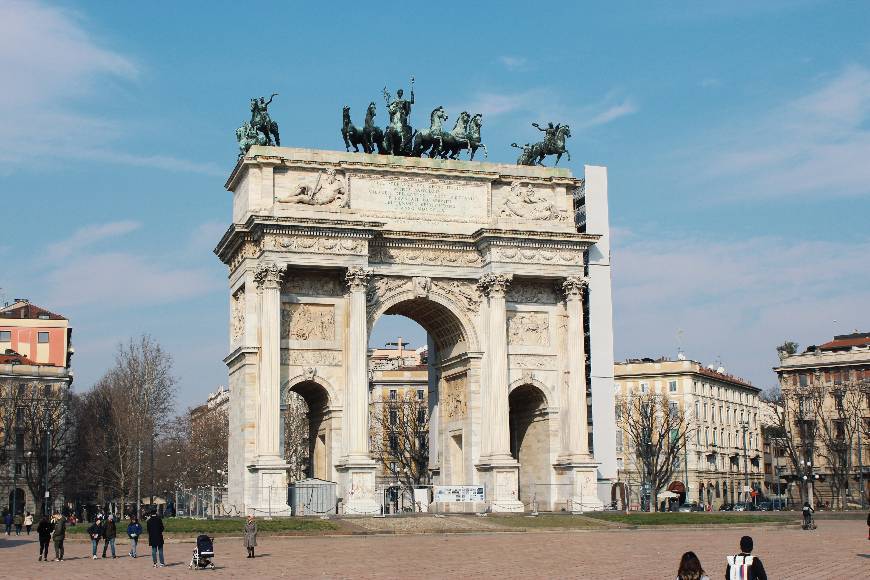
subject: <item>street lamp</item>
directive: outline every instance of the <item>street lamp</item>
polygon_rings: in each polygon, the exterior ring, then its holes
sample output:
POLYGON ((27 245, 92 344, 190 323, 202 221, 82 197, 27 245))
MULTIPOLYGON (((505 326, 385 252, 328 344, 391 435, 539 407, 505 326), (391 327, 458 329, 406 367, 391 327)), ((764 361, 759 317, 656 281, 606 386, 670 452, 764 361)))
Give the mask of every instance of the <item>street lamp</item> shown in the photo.
POLYGON ((806 486, 807 500, 812 508, 814 509, 814 493, 813 491, 814 481, 819 478, 818 474, 814 474, 812 462, 808 460, 804 461, 802 459, 801 464, 804 468, 805 474, 802 476, 806 486))
POLYGON ((748 420, 738 423, 742 431, 744 458, 744 503, 747 503, 747 499, 745 494, 749 493, 749 477, 748 458, 746 434, 749 429, 749 423, 748 420))

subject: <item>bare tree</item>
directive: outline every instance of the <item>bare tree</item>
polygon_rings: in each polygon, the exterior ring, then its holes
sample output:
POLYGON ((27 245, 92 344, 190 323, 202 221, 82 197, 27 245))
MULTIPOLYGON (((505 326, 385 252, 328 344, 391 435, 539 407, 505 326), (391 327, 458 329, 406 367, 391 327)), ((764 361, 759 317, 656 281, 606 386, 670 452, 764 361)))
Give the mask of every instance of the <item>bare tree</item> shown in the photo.
POLYGON ((415 391, 409 390, 394 399, 385 397, 371 405, 371 450, 379 459, 386 470, 392 473, 403 487, 409 488, 429 482, 428 464, 429 454, 428 436, 429 424, 428 407, 426 401, 418 399, 415 391))
POLYGON ((681 456, 686 446, 688 438, 694 429, 685 410, 676 401, 672 401, 666 396, 653 393, 642 393, 616 398, 617 425, 627 434, 629 447, 633 455, 633 468, 637 473, 644 491, 648 490, 651 498, 650 504, 658 508, 656 499, 660 491, 672 480, 675 470, 679 467, 681 456))

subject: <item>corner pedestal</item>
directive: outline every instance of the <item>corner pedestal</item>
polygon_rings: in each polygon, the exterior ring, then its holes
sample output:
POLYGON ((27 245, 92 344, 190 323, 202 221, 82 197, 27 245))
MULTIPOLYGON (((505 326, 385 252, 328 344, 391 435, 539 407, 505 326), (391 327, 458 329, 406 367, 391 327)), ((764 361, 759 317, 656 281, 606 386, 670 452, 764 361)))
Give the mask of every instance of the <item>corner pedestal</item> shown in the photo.
POLYGON ((257 488, 255 504, 246 506, 248 513, 260 517, 285 516, 291 515, 289 506, 287 501, 288 497, 287 472, 289 466, 282 462, 278 463, 271 462, 247 466, 248 470, 254 474, 257 488))
POLYGON ((370 459, 360 458, 346 460, 343 464, 336 466, 341 476, 344 491, 343 504, 343 514, 348 515, 364 515, 379 514, 381 510, 381 504, 375 496, 375 486, 377 466, 376 462, 370 459))
POLYGON ((586 511, 602 511, 604 506, 597 492, 597 472, 598 462, 572 460, 554 465, 560 474, 559 479, 569 484, 569 493, 567 497, 561 498, 571 513, 582 513, 586 511))
POLYGON ((518 477, 519 465, 517 461, 509 457, 485 460, 482 459, 477 468, 481 474, 481 479, 486 491, 486 498, 490 512, 523 512, 525 508, 518 495, 518 477))

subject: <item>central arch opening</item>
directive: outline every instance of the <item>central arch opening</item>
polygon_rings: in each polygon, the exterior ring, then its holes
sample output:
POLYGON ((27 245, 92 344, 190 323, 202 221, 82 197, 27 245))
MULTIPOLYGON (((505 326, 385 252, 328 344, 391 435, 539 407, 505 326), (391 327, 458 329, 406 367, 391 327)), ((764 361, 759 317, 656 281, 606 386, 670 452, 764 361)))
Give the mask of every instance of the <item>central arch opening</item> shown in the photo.
POLYGON ((431 501, 427 488, 433 484, 465 484, 471 481, 471 458, 465 451, 469 429, 466 425, 469 363, 468 350, 469 338, 462 320, 446 306, 430 299, 416 297, 398 301, 374 317, 369 336, 369 370, 370 440, 373 457, 380 463, 377 482, 385 502, 395 509, 418 509, 423 501, 431 501))
POLYGON ((330 450, 331 444, 329 402, 329 395, 325 388, 311 379, 286 385, 281 408, 283 421, 282 444, 285 460, 290 467, 288 478, 290 483, 307 478, 330 480, 330 450))

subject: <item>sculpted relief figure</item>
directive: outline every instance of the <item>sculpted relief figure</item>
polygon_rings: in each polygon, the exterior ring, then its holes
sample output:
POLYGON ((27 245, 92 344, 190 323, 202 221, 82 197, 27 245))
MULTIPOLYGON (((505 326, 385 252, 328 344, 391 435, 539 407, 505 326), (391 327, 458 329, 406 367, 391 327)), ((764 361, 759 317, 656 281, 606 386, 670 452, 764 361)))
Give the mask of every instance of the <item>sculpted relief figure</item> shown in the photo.
POLYGON ((403 99, 404 92, 400 88, 396 93, 396 98, 391 100, 389 92, 385 86, 383 92, 390 120, 390 124, 384 132, 384 142, 387 153, 394 155, 409 155, 411 151, 412 130, 409 122, 411 111, 411 107, 414 103, 414 77, 410 79, 410 99, 403 99))
POLYGON ((284 203, 324 206, 333 204, 337 207, 343 208, 348 206, 347 190, 342 178, 338 177, 334 168, 328 168, 325 172, 321 172, 313 186, 303 184, 298 186, 295 193, 291 195, 275 197, 277 202, 284 203))
POLYGON ((558 209, 553 202, 547 199, 544 195, 537 192, 530 184, 524 188, 520 181, 515 181, 510 185, 510 190, 505 199, 501 212, 502 217, 509 217, 533 220, 550 221, 563 221, 567 219, 565 212, 558 209))
POLYGON ((239 342, 243 336, 244 332, 244 319, 245 297, 244 289, 241 289, 232 296, 231 307, 231 341, 234 345, 239 342))
POLYGON ((547 314, 540 312, 512 312, 508 318, 508 332, 510 344, 532 346, 547 346, 549 343, 549 323, 547 314))
POLYGON ((328 305, 300 304, 284 304, 282 311, 282 324, 287 330, 290 339, 302 341, 313 340, 333 340, 335 336, 335 317, 333 307, 328 305))

